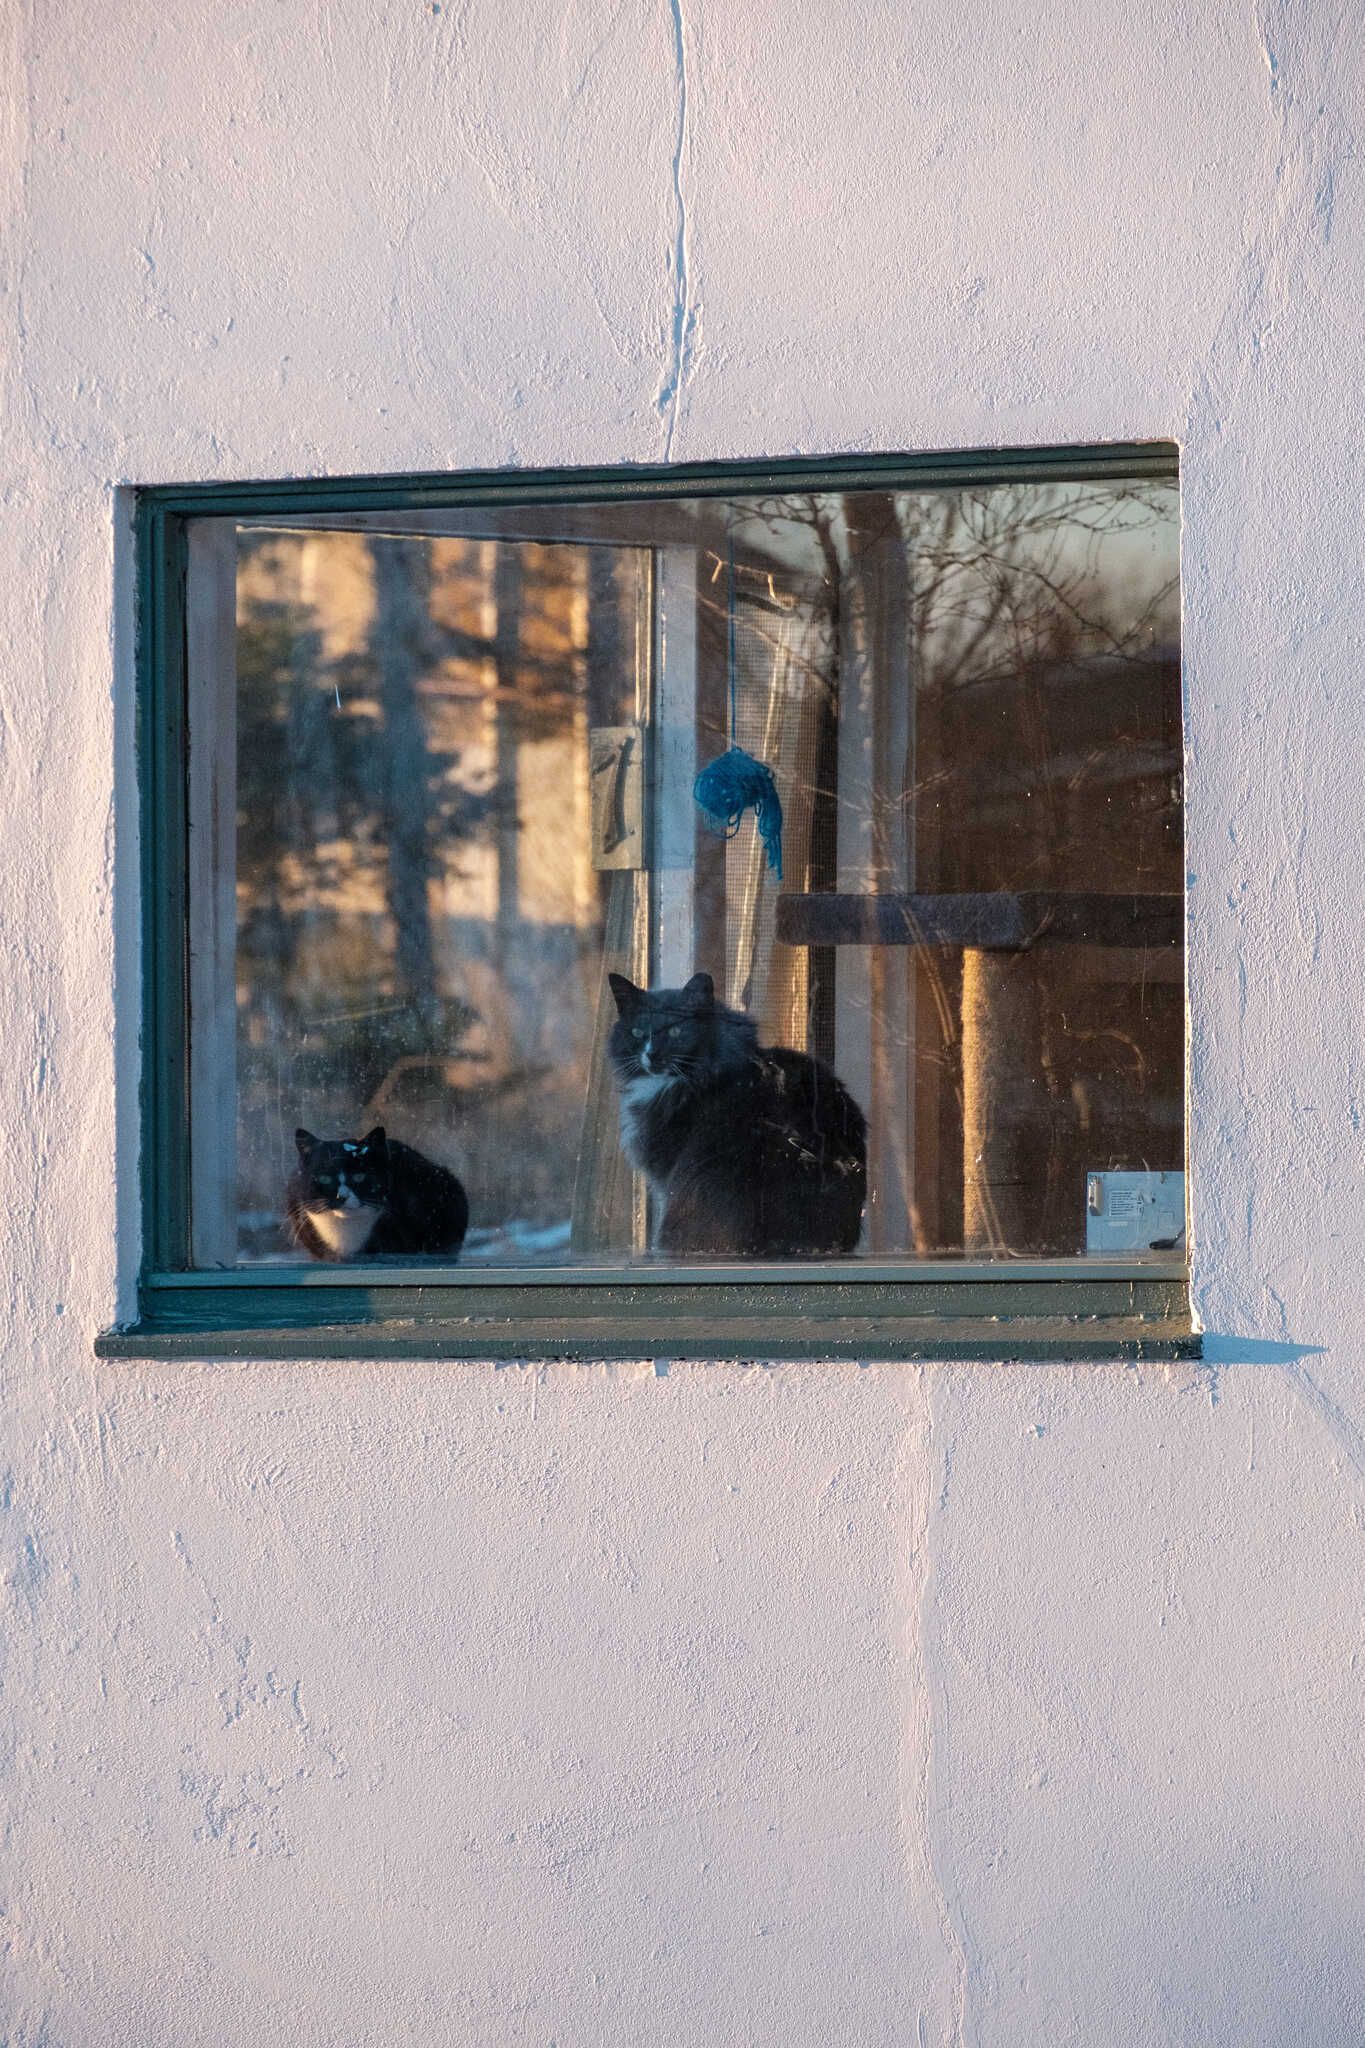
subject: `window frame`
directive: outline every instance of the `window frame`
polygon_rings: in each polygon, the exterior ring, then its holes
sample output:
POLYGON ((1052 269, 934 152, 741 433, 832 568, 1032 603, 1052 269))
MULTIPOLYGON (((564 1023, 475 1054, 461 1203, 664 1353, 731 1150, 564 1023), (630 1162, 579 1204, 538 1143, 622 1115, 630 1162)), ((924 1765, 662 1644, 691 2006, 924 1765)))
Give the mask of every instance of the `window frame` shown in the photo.
POLYGON ((136 1320, 96 1339, 102 1356, 249 1357, 889 1360, 1173 1359, 1198 1356, 1185 1266, 1131 1259, 848 1261, 779 1265, 507 1270, 452 1267, 188 1269, 190 1191, 187 640, 188 522, 195 518, 432 510, 804 490, 917 489, 1022 482, 1178 479, 1178 449, 1163 441, 1064 448, 703 463, 686 465, 422 474, 141 487, 133 495, 136 578, 135 704, 140 833, 142 987, 140 1178, 143 1245, 136 1320))

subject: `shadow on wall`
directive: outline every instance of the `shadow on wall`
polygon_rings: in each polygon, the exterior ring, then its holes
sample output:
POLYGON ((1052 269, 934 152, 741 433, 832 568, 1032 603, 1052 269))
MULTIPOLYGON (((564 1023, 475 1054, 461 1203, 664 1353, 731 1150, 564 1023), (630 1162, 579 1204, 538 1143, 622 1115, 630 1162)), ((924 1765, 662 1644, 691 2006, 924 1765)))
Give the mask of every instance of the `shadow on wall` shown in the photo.
POLYGON ((1199 1817, 1153 1813, 1151 1838, 1091 1835, 1080 1841, 1068 1884, 1065 1860, 1053 1871, 1058 1883, 1016 1940, 970 1941, 961 2012, 962 2039, 982 2048, 1072 2040, 1118 2048, 1357 2048, 1365 2041, 1365 1893, 1339 1837, 1319 1828, 1294 1805, 1293 1770, 1263 1772, 1264 1758, 1249 1748, 1241 1758, 1247 1780, 1262 1783, 1265 1795, 1254 1830, 1233 1826, 1199 1838, 1199 1817), (1115 1862, 1134 1852, 1117 1884, 1115 1862))
POLYGON ((1327 1356, 1328 1347, 1314 1344, 1242 1338, 1220 1333, 1205 1333, 1201 1340, 1201 1368, 1216 1371, 1224 1365, 1269 1365, 1278 1367, 1289 1383, 1327 1431, 1360 1480, 1365 1481, 1365 1432, 1329 1393, 1303 1361, 1327 1356))
POLYGON ((1144 2029, 1113 2036, 1211 2048, 1255 2043, 1257 2048, 1358 2048, 1365 2036, 1365 1894, 1353 1900, 1327 1888, 1330 1874, 1314 1867, 1319 1850, 1287 1825, 1281 1836, 1227 1841, 1227 1855, 1192 1872, 1193 1896, 1181 1885, 1186 1931, 1173 1942, 1155 1982, 1144 2029))
POLYGON ((1276 1341, 1241 1337, 1225 1333, 1205 1332, 1200 1339, 1200 1354, 1202 1363, 1212 1365, 1255 1364, 1289 1365, 1304 1358, 1324 1355, 1327 1347, 1306 1342, 1276 1341))

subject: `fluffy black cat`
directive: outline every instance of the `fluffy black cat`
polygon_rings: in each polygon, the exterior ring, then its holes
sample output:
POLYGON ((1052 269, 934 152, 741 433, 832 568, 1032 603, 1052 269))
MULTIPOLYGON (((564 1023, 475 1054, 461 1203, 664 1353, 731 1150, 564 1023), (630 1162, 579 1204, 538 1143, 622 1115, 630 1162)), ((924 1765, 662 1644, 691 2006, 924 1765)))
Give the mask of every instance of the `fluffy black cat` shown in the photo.
POLYGON ((456 1255, 465 1237, 469 1211, 464 1187, 453 1173, 376 1127, 362 1141, 320 1139, 301 1127, 294 1133, 300 1162, 286 1189, 287 1227, 292 1241, 320 1260, 340 1261, 378 1257, 456 1255))
POLYGON ((716 1001, 711 976, 698 972, 680 989, 644 991, 619 974, 608 976, 619 1014, 608 1043, 621 1104, 622 1145, 661 1203, 655 1242, 661 1251, 758 1257, 802 1257, 850 1254, 858 1243, 866 1191, 866 1131, 863 1113, 834 1073, 814 1056, 780 1047, 760 1047, 753 1019, 716 1001))

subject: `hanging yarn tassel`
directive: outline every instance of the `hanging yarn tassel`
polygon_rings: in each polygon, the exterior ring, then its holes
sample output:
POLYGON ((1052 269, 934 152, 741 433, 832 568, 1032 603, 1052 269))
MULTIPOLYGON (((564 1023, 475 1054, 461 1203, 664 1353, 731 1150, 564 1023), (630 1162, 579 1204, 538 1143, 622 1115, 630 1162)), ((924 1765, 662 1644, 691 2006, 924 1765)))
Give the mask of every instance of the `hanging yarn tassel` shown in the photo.
POLYGON ((771 769, 734 743, 736 724, 737 663, 734 552, 732 537, 728 549, 728 668, 730 748, 700 771, 694 782, 694 800, 728 838, 735 836, 747 809, 754 809, 757 829, 770 867, 780 882, 782 878, 782 807, 771 769))
POLYGON ((695 777, 694 800, 729 838, 736 835, 746 810, 754 809, 757 828, 771 869, 782 879, 782 808, 771 769, 740 748, 734 746, 711 762, 695 777))

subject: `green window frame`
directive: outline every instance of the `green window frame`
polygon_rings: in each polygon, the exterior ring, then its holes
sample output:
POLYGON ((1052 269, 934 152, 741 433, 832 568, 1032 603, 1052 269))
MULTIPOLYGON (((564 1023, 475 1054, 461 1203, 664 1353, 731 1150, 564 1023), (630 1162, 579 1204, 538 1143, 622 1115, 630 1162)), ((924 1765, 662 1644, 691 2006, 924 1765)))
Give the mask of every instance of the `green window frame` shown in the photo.
POLYGON ((140 1182, 143 1250, 135 1320, 96 1339, 104 1357, 585 1359, 904 1360, 1174 1359, 1198 1356, 1185 1266, 1122 1259, 857 1261, 727 1268, 677 1267, 519 1270, 390 1268, 375 1272, 306 1268, 190 1270, 186 577, 188 521, 199 517, 374 513, 805 490, 836 491, 1178 476, 1176 447, 1157 442, 1012 451, 145 487, 134 494, 137 613, 135 665, 142 953, 140 1182))

